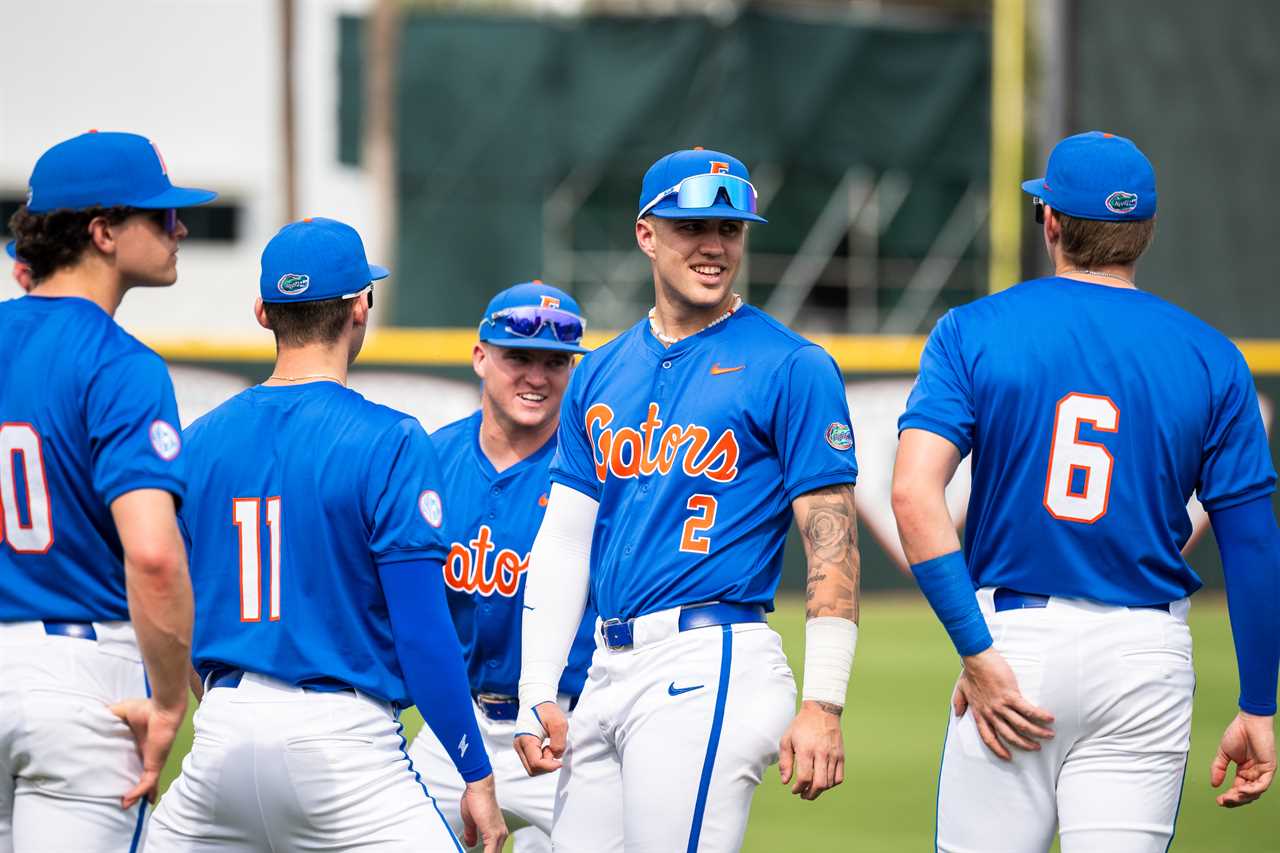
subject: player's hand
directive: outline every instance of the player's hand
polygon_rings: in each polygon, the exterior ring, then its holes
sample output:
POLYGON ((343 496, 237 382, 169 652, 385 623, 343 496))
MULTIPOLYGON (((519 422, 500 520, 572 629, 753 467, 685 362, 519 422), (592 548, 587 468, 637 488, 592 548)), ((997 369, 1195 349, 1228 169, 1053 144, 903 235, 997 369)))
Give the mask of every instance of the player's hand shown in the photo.
POLYGON ((1048 739, 1055 736, 1050 728, 1055 719, 1050 712, 1032 704, 1021 693, 1014 673, 1008 662, 991 646, 979 654, 963 658, 964 668, 953 695, 953 705, 956 716, 963 716, 967 709, 972 712, 981 739, 996 756, 1004 760, 1013 759, 1006 742, 1023 750, 1037 751, 1041 748, 1037 739, 1048 739))
POLYGON ((122 806, 126 809, 130 808, 143 797, 154 803, 158 793, 158 781, 186 711, 186 696, 180 708, 162 709, 149 699, 131 699, 109 706, 109 710, 128 725, 135 740, 143 766, 143 773, 138 783, 122 797, 122 806))
POLYGON ((801 708, 781 740, 779 756, 779 771, 783 784, 791 783, 791 792, 807 800, 814 800, 823 792, 842 783, 844 778, 844 750, 840 721, 841 707, 825 702, 803 701, 801 708))
POLYGON ((496 799, 496 791, 493 773, 481 779, 467 784, 461 802, 461 815, 464 826, 464 844, 469 848, 475 846, 478 841, 483 841, 483 853, 500 853, 509 832, 496 799))
POLYGON ((1260 797, 1269 787, 1275 775, 1277 764, 1274 728, 1274 716, 1256 716, 1241 711, 1227 727, 1211 766, 1211 783, 1216 789, 1226 780, 1229 764, 1235 763, 1236 769, 1230 788, 1215 799, 1220 807, 1233 808, 1249 804, 1260 797))
MULTIPOLYGON (((545 738, 532 734, 520 734, 515 737, 514 747, 527 773, 532 777, 557 770, 561 767, 567 740, 568 721, 565 714, 556 702, 549 701, 538 704, 532 712, 545 732, 545 738)), ((532 725, 520 726, 518 721, 518 729, 536 728, 532 725)))

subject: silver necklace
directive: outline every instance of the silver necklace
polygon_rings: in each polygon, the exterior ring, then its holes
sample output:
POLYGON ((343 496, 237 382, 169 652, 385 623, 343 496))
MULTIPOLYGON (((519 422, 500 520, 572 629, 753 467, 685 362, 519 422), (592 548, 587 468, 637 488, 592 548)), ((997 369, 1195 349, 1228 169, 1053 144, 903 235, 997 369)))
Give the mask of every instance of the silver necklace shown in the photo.
POLYGON ((1110 278, 1124 282, 1131 286, 1136 286, 1132 279, 1116 274, 1080 268, 1070 268, 1063 273, 1077 273, 1110 278))
MULTIPOLYGON (((715 326, 725 321, 734 313, 742 307, 743 303, 740 295, 734 293, 732 303, 727 311, 701 328, 685 337, 691 337, 715 326)), ((659 329, 656 318, 656 306, 648 310, 648 317, 652 333, 662 342, 669 345, 677 343, 683 339, 666 335, 659 329)))

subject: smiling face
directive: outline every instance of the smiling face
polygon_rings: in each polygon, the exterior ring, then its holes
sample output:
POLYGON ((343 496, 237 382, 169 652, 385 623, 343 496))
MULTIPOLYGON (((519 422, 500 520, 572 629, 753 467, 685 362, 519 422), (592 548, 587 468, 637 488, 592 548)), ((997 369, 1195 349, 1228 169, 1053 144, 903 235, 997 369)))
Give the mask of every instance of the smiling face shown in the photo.
POLYGON ((504 430, 537 432, 551 427, 558 420, 560 404, 572 370, 572 354, 564 351, 499 347, 488 343, 478 343, 473 350, 473 368, 482 381, 482 406, 485 418, 494 418, 504 430))
POLYGON ((683 314, 719 313, 731 301, 733 283, 740 267, 745 245, 747 227, 745 221, 730 219, 669 219, 647 216, 636 222, 636 235, 639 246, 652 262, 657 297, 683 314))

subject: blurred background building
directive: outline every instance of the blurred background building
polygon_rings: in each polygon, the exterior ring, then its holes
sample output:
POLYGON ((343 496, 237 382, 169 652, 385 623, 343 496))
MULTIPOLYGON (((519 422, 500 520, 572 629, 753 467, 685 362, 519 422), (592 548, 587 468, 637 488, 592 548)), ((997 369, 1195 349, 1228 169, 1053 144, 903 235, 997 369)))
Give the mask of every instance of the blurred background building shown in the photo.
MULTIPOLYGON (((218 203, 183 214, 190 228, 177 289, 126 299, 119 319, 174 363, 185 422, 266 373, 272 342, 251 320, 259 250, 280 225, 306 215, 328 215, 354 223, 365 237, 371 259, 393 267, 376 312, 379 325, 353 383, 367 395, 417 414, 430 429, 466 413, 478 398, 469 365, 475 322, 492 292, 537 276, 576 293, 600 339, 637 321, 652 302, 651 279, 631 233, 641 174, 655 158, 675 148, 699 145, 734 152, 750 166, 769 224, 754 229, 739 288, 745 298, 828 347, 846 372, 862 473, 859 487, 868 587, 901 584, 887 496, 896 426, 924 336, 946 309, 1045 271, 1044 252, 1019 180, 1041 174, 1048 149, 1063 134, 1098 128, 1133 137, 1158 166, 1161 202, 1156 242, 1139 269, 1140 283, 1236 336, 1255 370, 1266 414, 1280 390, 1280 325, 1270 208, 1280 113, 1270 107, 1280 86, 1280 17, 1267 0, 1240 0, 1224 10, 1192 0, 790 0, 42 0, 0 0, 10 36, 0 57, 0 217, 21 203, 33 161, 48 145, 93 127, 143 132, 158 142, 177 181, 219 190, 218 203)), ((1191 559, 1210 578, 1217 572, 1215 548, 1197 548, 1191 559)), ((968 488, 963 471, 951 493, 961 515, 968 488)), ((17 295, 6 276, 0 296, 17 295)))

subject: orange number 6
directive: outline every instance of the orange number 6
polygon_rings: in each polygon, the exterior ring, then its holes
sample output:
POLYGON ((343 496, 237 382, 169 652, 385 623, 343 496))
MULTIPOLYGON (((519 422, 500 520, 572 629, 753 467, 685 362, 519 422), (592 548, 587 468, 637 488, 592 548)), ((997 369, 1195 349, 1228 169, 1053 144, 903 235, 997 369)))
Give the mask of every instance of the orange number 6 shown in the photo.
POLYGON ((679 551, 688 553, 707 554, 710 549, 711 540, 705 534, 715 525, 716 513, 718 504, 715 497, 703 494, 694 494, 688 500, 685 507, 696 514, 689 517, 684 524, 679 551))

